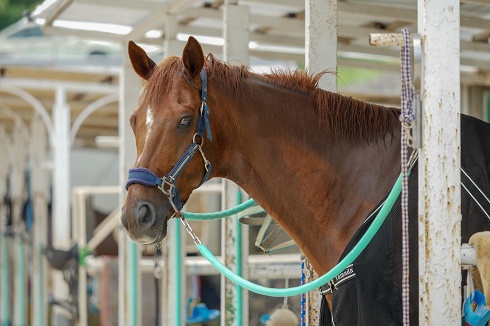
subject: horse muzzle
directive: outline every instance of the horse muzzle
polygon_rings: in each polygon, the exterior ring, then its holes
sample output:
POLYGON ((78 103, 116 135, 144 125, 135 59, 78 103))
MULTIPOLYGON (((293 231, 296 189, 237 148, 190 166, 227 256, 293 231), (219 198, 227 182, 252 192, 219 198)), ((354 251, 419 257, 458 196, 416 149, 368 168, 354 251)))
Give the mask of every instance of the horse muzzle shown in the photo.
POLYGON ((157 209, 153 204, 146 200, 140 199, 132 203, 126 202, 125 206, 122 208, 121 223, 130 239, 135 242, 146 245, 158 243, 167 235, 167 221, 170 217, 170 207, 164 207, 168 205, 160 205, 157 209))

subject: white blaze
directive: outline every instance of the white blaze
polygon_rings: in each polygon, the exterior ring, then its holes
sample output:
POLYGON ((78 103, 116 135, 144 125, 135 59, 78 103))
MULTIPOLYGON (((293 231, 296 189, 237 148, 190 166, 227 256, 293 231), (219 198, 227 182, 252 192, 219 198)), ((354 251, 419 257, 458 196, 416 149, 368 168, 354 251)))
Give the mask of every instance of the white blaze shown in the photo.
POLYGON ((152 127, 154 123, 154 118, 150 107, 147 108, 146 121, 147 131, 145 143, 145 145, 147 140, 148 140, 152 127))
MULTIPOLYGON (((149 107, 147 108, 146 117, 146 124, 147 130, 144 147, 142 152, 144 151, 144 149, 149 138, 154 121, 153 113, 152 112, 151 107, 149 107)), ((139 157, 137 159, 137 164, 138 164, 141 157, 142 153, 141 153, 139 157)))

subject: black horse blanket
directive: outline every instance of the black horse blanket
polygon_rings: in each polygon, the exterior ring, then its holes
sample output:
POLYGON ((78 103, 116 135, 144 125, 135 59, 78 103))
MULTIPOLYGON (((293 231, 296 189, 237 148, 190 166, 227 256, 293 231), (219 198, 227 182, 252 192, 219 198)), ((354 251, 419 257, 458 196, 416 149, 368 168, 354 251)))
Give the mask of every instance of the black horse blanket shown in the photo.
MULTIPOLYGON (((343 274, 332 293, 332 311, 323 297, 320 321, 320 325, 350 326, 355 325, 371 326, 388 325, 402 325, 402 309, 401 290, 402 268, 401 204, 400 197, 382 226, 369 245, 343 274)), ((461 166, 484 193, 490 198, 490 125, 472 117, 461 115, 461 166)), ((409 179, 409 201, 410 267, 410 320, 412 325, 418 325, 418 217, 417 208, 418 204, 417 167, 415 166, 409 179)), ((490 220, 465 189, 461 186, 462 243, 468 242, 470 236, 477 232, 490 230, 490 220)), ((351 240, 341 258, 345 256, 359 240, 372 222, 372 217, 364 223, 351 240)), ((466 277, 462 277, 465 284, 466 277)))

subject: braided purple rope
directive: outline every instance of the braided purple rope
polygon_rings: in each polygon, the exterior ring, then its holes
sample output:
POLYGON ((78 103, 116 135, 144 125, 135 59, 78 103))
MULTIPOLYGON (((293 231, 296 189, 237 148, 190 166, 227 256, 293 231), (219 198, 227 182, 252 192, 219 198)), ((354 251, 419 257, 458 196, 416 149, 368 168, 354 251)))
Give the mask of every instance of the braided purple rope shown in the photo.
POLYGON ((401 64, 402 84, 401 111, 400 120, 402 125, 401 132, 401 159, 402 181, 402 197, 401 201, 402 213, 402 298, 403 320, 403 325, 410 326, 409 313, 409 232, 408 223, 409 219, 408 214, 408 149, 410 134, 414 119, 413 106, 414 91, 413 86, 411 66, 410 39, 410 34, 407 29, 403 29, 402 32, 404 39, 405 45, 401 47, 401 64))

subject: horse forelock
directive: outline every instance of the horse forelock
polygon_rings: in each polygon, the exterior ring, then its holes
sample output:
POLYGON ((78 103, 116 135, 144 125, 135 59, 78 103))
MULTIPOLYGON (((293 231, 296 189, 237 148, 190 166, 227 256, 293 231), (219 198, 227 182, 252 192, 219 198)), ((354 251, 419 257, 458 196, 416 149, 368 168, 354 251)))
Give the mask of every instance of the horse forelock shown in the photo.
POLYGON ((177 77, 182 76, 184 65, 181 59, 175 56, 172 56, 165 59, 156 66, 152 74, 145 84, 144 90, 140 100, 140 105, 145 108, 150 106, 155 107, 159 104, 169 91, 177 77))

